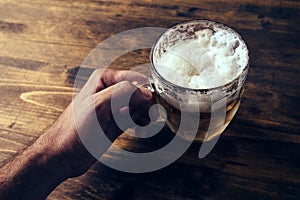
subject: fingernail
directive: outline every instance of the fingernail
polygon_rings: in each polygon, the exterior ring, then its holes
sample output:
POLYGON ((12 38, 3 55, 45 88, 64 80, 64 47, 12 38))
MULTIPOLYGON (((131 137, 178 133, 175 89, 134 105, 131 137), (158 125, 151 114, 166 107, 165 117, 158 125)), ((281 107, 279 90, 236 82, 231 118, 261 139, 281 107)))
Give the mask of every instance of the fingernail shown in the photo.
POLYGON ((123 116, 127 116, 129 112, 129 108, 127 105, 126 107, 120 108, 119 111, 120 115, 123 116))
POLYGON ((141 92, 143 92, 143 96, 147 99, 151 99, 152 98, 152 94, 149 90, 145 89, 143 89, 145 90, 141 92))

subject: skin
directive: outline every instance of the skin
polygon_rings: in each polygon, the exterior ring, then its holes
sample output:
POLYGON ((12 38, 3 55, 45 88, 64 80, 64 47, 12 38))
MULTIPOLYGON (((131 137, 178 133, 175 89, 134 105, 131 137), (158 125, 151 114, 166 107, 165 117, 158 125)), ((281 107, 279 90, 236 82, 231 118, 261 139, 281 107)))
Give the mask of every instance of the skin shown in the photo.
MULTIPOLYGON (((146 77, 138 73, 126 71, 104 70, 95 70, 83 88, 70 105, 66 109, 52 126, 43 134, 29 147, 14 158, 0 169, 0 199, 45 199, 55 187, 68 178, 79 176, 86 172, 97 159, 90 154, 81 141, 77 130, 80 130, 81 137, 89 138, 98 133, 94 130, 90 130, 91 123, 96 123, 92 119, 92 113, 96 111, 97 120, 107 137, 113 142, 123 131, 119 129, 112 118, 117 115, 122 116, 128 110, 134 122, 140 125, 146 125, 150 120, 148 116, 148 110, 152 104, 152 93, 143 87, 138 88, 132 84, 133 81, 141 85, 145 83, 146 77), (133 93, 129 105, 122 105, 112 110, 110 104, 112 98, 121 99, 127 94, 133 93), (93 102, 93 109, 90 108, 88 102, 93 102), (74 114, 80 116, 75 119, 74 114)), ((99 145, 99 157, 110 147, 107 145, 99 145)), ((132 125, 124 120, 124 126, 129 128, 132 125)))

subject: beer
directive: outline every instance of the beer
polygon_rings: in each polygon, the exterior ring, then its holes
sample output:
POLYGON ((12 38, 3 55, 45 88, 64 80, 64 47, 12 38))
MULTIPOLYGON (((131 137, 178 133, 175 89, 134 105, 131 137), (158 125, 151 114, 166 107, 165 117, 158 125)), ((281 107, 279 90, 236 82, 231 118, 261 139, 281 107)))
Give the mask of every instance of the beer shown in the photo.
MULTIPOLYGON (((211 112, 187 112, 183 115, 189 118, 185 120, 190 124, 185 125, 186 129, 182 132, 181 132, 179 136, 185 139, 190 139, 188 140, 194 139, 190 137, 190 133, 195 130, 193 129, 189 130, 189 127, 193 127, 197 126, 197 134, 195 139, 199 141, 203 141, 209 128, 211 116, 211 112)), ((156 96, 157 102, 163 106, 167 114, 166 119, 166 123, 169 128, 175 133, 179 132, 178 131, 181 119, 181 116, 183 116, 182 111, 169 103, 157 94, 156 96)), ((226 111, 226 117, 223 123, 214 126, 214 133, 208 136, 207 140, 211 140, 220 133, 223 132, 234 116, 238 109, 242 98, 243 91, 242 89, 239 93, 238 97, 230 102, 227 102, 226 111)))
POLYGON ((180 136, 189 140, 195 130, 197 133, 196 140, 202 141, 205 137, 209 140, 222 133, 234 116, 238 109, 244 91, 243 86, 248 69, 248 51, 246 45, 239 35, 230 28, 224 25, 215 22, 204 20, 197 20, 177 25, 171 28, 161 36, 153 48, 151 54, 151 68, 153 81, 157 102, 163 106, 166 112, 166 123, 174 133, 178 133, 180 127, 182 122, 182 116, 185 116, 184 125, 184 129, 180 129, 180 136))

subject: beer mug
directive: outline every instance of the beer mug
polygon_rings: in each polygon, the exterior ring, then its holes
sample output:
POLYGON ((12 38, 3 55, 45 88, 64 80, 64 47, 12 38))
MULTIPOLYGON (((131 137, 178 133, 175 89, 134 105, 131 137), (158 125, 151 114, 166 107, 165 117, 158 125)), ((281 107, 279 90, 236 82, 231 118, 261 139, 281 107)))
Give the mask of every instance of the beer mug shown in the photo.
POLYGON ((239 34, 230 28, 222 24, 207 20, 194 20, 175 25, 162 34, 153 46, 150 56, 152 76, 150 82, 151 88, 157 101, 163 108, 160 112, 161 116, 165 119, 167 126, 175 133, 185 139, 203 142, 203 140, 209 141, 221 134, 228 125, 238 110, 244 91, 243 85, 245 81, 249 65, 249 59, 247 46, 239 34), (185 74, 178 73, 175 60, 183 66, 179 71, 184 69, 185 66, 195 66, 194 70, 198 70, 196 78, 208 83, 205 87, 192 87, 183 81, 185 74), (206 70, 203 66, 214 67, 219 51, 224 55, 224 60, 229 59, 235 59, 237 69, 234 74, 226 73, 227 82, 222 82, 223 71, 229 72, 230 70, 224 61, 224 69, 222 69, 223 65, 218 64, 219 69, 206 70), (229 53, 217 46, 223 44, 221 32, 220 30, 224 30, 228 37, 235 38, 234 43, 225 45, 232 47, 229 53), (200 49, 186 48, 177 52, 176 49, 178 45, 196 42, 200 49), (168 53, 173 55, 167 57, 172 60, 161 64, 160 60, 168 53), (219 41, 215 41, 209 40, 213 37, 219 37, 219 41), (210 53, 204 52, 208 47, 211 48, 210 53), (202 36, 204 40, 197 40, 202 36), (217 81, 217 85, 210 84, 217 81), (182 118, 184 117, 184 125, 182 118))

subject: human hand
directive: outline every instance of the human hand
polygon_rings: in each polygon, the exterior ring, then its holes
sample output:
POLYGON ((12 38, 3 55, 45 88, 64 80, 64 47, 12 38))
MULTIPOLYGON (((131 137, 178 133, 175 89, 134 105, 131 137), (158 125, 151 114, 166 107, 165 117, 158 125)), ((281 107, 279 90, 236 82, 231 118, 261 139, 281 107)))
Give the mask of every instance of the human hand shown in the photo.
POLYGON ((25 199, 44 199, 59 184, 67 178, 78 176, 84 173, 96 160, 85 147, 81 139, 91 141, 97 150, 97 158, 101 156, 109 147, 111 143, 98 140, 94 141, 95 136, 105 134, 112 142, 123 132, 124 128, 128 128, 133 125, 122 116, 129 111, 133 121, 138 124, 145 125, 149 122, 148 111, 152 103, 152 93, 143 87, 138 88, 130 82, 135 82, 141 84, 145 83, 146 77, 141 74, 129 71, 101 70, 95 70, 81 91, 53 125, 42 135, 37 140, 34 144, 29 147, 0 169, 0 199, 17 199, 21 196, 25 199), (114 119, 115 116, 121 118, 121 125, 123 130, 119 128, 114 119), (125 105, 122 99, 129 95, 131 96, 130 103, 125 105), (112 110, 111 101, 117 102, 117 105, 112 110), (100 124, 102 130, 95 128, 95 124, 100 124))
POLYGON ((134 122, 140 125, 145 125, 149 123, 150 119, 148 115, 148 111, 152 104, 152 95, 150 91, 143 87, 137 88, 132 82, 142 85, 147 82, 147 78, 143 75, 139 73, 130 71, 102 70, 96 70, 91 76, 81 91, 56 122, 42 138, 52 139, 51 145, 54 150, 53 155, 59 156, 63 166, 67 167, 62 170, 66 172, 65 176, 72 177, 83 174, 96 160, 87 150, 82 143, 82 139, 90 142, 96 142, 98 159, 106 151, 110 144, 103 141, 94 141, 96 137, 101 134, 99 129, 95 128, 99 124, 105 135, 113 142, 126 128, 130 128, 132 125, 128 119, 122 117, 128 110, 134 122), (131 97, 129 107, 124 100, 121 101, 129 95, 131 97), (121 119, 121 124, 116 125, 115 118, 121 119), (112 108, 111 103, 113 99, 118 105, 112 108), (96 121, 92 116, 96 113, 96 121), (117 125, 121 125, 122 129, 117 125))

